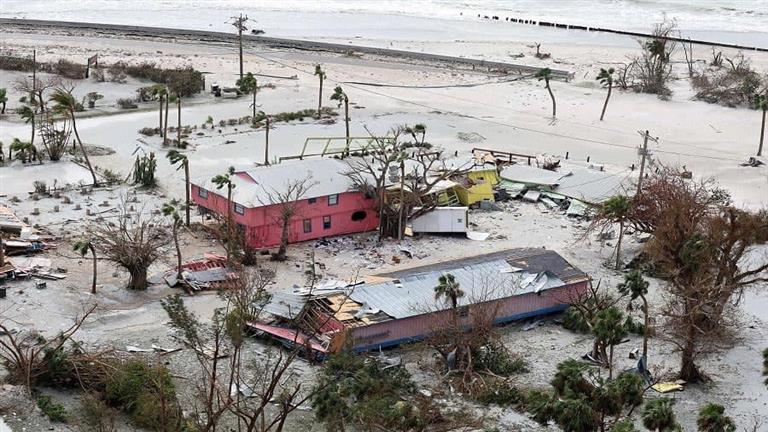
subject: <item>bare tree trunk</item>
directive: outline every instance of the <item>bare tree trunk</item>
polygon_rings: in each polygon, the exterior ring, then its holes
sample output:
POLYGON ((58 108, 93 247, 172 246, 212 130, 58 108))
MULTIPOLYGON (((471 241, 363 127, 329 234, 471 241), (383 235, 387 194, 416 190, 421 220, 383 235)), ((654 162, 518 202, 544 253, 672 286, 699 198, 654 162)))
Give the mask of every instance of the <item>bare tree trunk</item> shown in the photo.
POLYGON ((184 162, 185 182, 185 196, 186 200, 185 213, 185 218, 186 226, 190 226, 190 182, 189 165, 189 161, 187 158, 184 162))
POLYGON ((265 146, 264 161, 264 165, 269 165, 269 137, 270 121, 268 115, 265 120, 265 146))
POLYGON ((93 256, 93 267, 91 294, 96 294, 97 272, 97 257, 95 249, 92 245, 89 247, 93 256))
POLYGON ((762 122, 760 136, 759 146, 757 154, 757 156, 762 156, 762 153, 765 135, 766 117, 766 109, 762 109, 762 122))
POLYGON ((175 247, 177 254, 177 280, 182 281, 182 256, 181 249, 179 244, 178 235, 178 222, 174 219, 173 232, 173 236, 175 247))
POLYGON ((164 125, 162 133, 163 141, 163 145, 167 145, 168 144, 167 139, 168 117, 169 109, 169 102, 170 98, 166 98, 165 107, 165 118, 164 125))
POLYGON ((183 148, 181 138, 181 96, 177 94, 178 121, 177 124, 177 145, 179 148, 183 148))
POLYGON ((77 141, 87 165, 88 168, 92 176, 93 182, 93 186, 98 186, 98 181, 94 171, 79 135, 76 125, 75 115, 73 111, 70 111, 72 124, 72 128, 75 134, 77 141))
MULTIPOLYGON (((689 382, 697 382, 701 380, 702 376, 698 368, 695 364, 695 355, 694 355, 696 339, 696 329, 693 323, 686 323, 687 329, 687 334, 684 346, 681 353, 681 363, 679 375, 679 378, 689 382)), ((686 316, 687 321, 694 318, 690 316, 686 316)))
POLYGON ((128 287, 128 289, 135 290, 146 290, 147 286, 147 268, 141 266, 137 266, 128 269, 130 277, 128 287))
POLYGON ((35 125, 36 121, 35 120, 35 115, 33 110, 30 124, 31 122, 31 144, 34 145, 35 133, 35 125))
POLYGON ((621 265, 621 250, 622 240, 624 228, 624 222, 622 219, 619 223, 619 232, 617 241, 616 254, 616 258, 615 269, 620 271, 621 265))
POLYGON ((648 304, 647 300, 644 295, 640 295, 643 302, 644 314, 644 321, 643 344, 643 357, 647 360, 648 345, 649 331, 649 313, 648 304))
POLYGON ((162 94, 159 97, 159 113, 158 111, 159 117, 159 130, 161 134, 163 130, 163 108, 164 98, 162 94))
POLYGON ((320 119, 321 117, 322 99, 323 81, 323 77, 321 73, 319 76, 319 94, 318 101, 317 118, 320 119))
POLYGON ((286 260, 287 247, 289 240, 289 227, 290 219, 283 218, 282 222, 281 237, 280 247, 279 248, 276 256, 276 260, 281 261, 286 260))
POLYGON ((350 137, 349 120, 350 122, 348 107, 349 101, 348 103, 348 98, 344 98, 345 115, 346 137, 346 145, 349 146, 350 142, 350 137))
POLYGON ((255 123, 256 121, 256 99, 257 87, 255 87, 253 91, 253 96, 252 115, 252 122, 255 123))
POLYGON ((611 95, 612 88, 612 84, 613 83, 609 82, 607 95, 604 104, 601 114, 600 121, 603 121, 607 106, 611 95))
POLYGON ((547 79, 546 82, 546 87, 548 91, 552 101, 552 117, 555 118, 556 116, 556 101, 552 91, 549 83, 549 79, 547 79))
POLYGON ((232 227, 233 220, 232 215, 232 209, 233 205, 232 200, 232 186, 231 179, 227 186, 228 188, 227 204, 228 208, 227 215, 227 236, 226 253, 227 251, 226 259, 227 263, 231 265, 231 246, 233 242, 232 227))

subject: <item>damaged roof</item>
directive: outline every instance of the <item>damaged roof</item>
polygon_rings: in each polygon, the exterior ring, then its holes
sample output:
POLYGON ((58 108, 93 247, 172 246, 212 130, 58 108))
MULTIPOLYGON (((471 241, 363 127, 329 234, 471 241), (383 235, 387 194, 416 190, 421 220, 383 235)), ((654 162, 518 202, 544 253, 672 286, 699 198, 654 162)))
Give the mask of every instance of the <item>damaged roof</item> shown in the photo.
MULTIPOLYGON (((308 179, 308 190, 302 195, 301 199, 308 199, 354 191, 356 186, 346 175, 342 175, 351 169, 345 162, 331 158, 315 158, 311 159, 284 162, 280 164, 256 167, 248 170, 236 172, 231 181, 235 186, 232 192, 232 201, 250 208, 266 206, 279 202, 278 194, 286 194, 289 187, 297 182, 308 179)), ((195 184, 208 190, 215 191, 217 187, 210 178, 206 178, 195 184)), ((222 188, 225 197, 227 190, 222 188)))
POLYGON ((567 197, 580 200, 592 204, 598 204, 615 195, 631 193, 625 186, 628 176, 627 172, 611 173, 585 168, 576 167, 567 172, 557 172, 520 164, 516 164, 506 167, 499 176, 509 181, 529 185, 538 185, 550 187, 556 192, 567 197))
MULTIPOLYGON (((377 282, 352 285, 337 289, 336 293, 346 293, 350 299, 360 305, 360 312, 383 313, 392 318, 405 318, 445 309, 449 306, 443 299, 435 299, 434 289, 439 283, 439 277, 450 272, 466 294, 458 302, 462 306, 529 293, 535 293, 588 279, 587 275, 553 251, 542 249, 527 248, 509 250, 379 275, 377 282)), ((293 318, 300 312, 309 298, 308 294, 294 291, 284 291, 273 296, 265 311, 284 318, 293 318)), ((353 311, 344 311, 348 314, 353 311)))

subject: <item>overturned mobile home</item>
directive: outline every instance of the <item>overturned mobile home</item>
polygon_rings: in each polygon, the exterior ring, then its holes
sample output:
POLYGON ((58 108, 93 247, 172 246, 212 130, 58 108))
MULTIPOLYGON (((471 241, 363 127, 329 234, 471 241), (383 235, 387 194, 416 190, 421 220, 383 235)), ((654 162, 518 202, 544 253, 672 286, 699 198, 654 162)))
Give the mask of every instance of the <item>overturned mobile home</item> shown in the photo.
POLYGON ((360 284, 328 284, 310 289, 302 288, 275 293, 264 309, 275 319, 271 322, 252 323, 251 327, 263 335, 277 339, 287 345, 300 344, 311 348, 314 353, 321 355, 350 347, 357 351, 366 351, 421 340, 433 333, 451 312, 450 306, 441 299, 436 299, 434 289, 441 275, 451 273, 465 294, 458 302, 460 318, 469 326, 474 315, 493 313, 493 322, 498 324, 561 311, 586 290, 589 278, 585 273, 573 266, 557 253, 548 249, 514 249, 375 276, 360 284))

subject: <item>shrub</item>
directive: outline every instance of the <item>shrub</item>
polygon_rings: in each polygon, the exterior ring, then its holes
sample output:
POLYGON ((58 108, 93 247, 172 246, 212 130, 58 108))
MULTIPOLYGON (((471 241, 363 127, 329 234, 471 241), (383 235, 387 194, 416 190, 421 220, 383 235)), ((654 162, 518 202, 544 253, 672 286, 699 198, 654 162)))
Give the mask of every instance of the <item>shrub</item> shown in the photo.
POLYGON ((47 185, 45 181, 35 180, 33 183, 34 192, 40 194, 47 194, 48 190, 47 185))
POLYGON ((510 383, 504 380, 497 379, 487 382, 483 389, 483 390, 474 396, 477 401, 486 404, 495 404, 504 407, 518 404, 524 401, 524 393, 510 383))
POLYGON ((509 376, 514 374, 526 372, 528 369, 528 363, 521 357, 516 356, 509 352, 504 345, 495 341, 493 341, 484 346, 474 354, 475 362, 475 368, 479 370, 486 369, 497 375, 504 376, 509 376))
POLYGON ((146 127, 139 130, 139 133, 143 135, 151 137, 159 133, 160 132, 159 128, 146 127))
POLYGON ((698 430, 704 432, 736 432, 736 427, 731 417, 725 415, 725 408, 721 405, 711 403, 707 403, 699 412, 697 419, 698 430))
POLYGON ((109 169, 105 169, 102 174, 102 176, 104 180, 107 185, 112 185, 122 183, 122 178, 119 173, 113 171, 109 169))
POLYGON ((704 101, 729 107, 750 106, 755 96, 759 91, 762 84, 760 75, 752 69, 746 60, 740 55, 730 69, 721 68, 709 69, 694 77, 691 82, 697 92, 694 98, 704 101))
POLYGON ((81 64, 75 63, 65 59, 59 59, 57 62, 47 67, 43 67, 42 69, 62 76, 71 79, 81 79, 85 78, 86 66, 81 64))
POLYGON ((96 396, 87 393, 81 400, 78 412, 82 423, 81 425, 83 432, 116 432, 115 422, 116 412, 108 406, 96 396))
POLYGON ((32 58, 24 57, 0 56, 0 69, 4 70, 15 71, 29 71, 31 72, 34 68, 34 63, 32 58))
POLYGON ((68 414, 64 406, 53 401, 50 395, 41 395, 36 399, 37 405, 46 416, 53 422, 66 422, 68 418, 68 414))
POLYGON ((133 109, 138 108, 138 106, 135 101, 134 99, 128 98, 121 98, 116 101, 118 107, 122 109, 133 109))
POLYGON ((105 395, 106 401, 109 405, 116 407, 129 414, 137 426, 158 430, 169 430, 159 427, 180 422, 180 416, 173 383, 169 371, 164 367, 151 365, 142 360, 132 360, 121 364, 118 368, 108 379, 106 383, 105 395))
POLYGON ((204 77, 202 73, 190 67, 179 69, 163 69, 150 62, 145 62, 135 65, 131 65, 124 62, 118 62, 109 67, 110 73, 123 73, 134 78, 148 80, 156 83, 167 84, 171 93, 178 94, 183 97, 187 97, 200 92, 203 88, 204 77))

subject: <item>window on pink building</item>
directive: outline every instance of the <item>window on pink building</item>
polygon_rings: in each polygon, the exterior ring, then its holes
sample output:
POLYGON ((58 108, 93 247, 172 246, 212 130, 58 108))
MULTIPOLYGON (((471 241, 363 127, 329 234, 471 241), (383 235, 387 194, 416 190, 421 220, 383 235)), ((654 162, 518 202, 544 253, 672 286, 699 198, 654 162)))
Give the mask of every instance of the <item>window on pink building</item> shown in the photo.
POLYGON ((234 203, 234 212, 238 214, 243 215, 245 210, 244 206, 237 203, 234 203))
POLYGON ((338 198, 339 198, 338 194, 333 194, 335 195, 329 195, 328 198, 328 204, 329 206, 333 206, 338 204, 338 198))
POLYGON ((318 198, 309 198, 308 201, 309 204, 312 204, 316 203, 317 199, 318 198))
POLYGON ((324 216, 323 219, 323 228, 326 230, 331 228, 331 217, 330 215, 328 216, 324 216))
POLYGON ((303 229, 304 233, 308 233, 312 232, 312 226, 311 219, 304 219, 303 222, 303 229))
POLYGON ((198 195, 200 198, 207 199, 208 195, 208 191, 206 189, 202 188, 198 188, 198 195))

